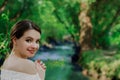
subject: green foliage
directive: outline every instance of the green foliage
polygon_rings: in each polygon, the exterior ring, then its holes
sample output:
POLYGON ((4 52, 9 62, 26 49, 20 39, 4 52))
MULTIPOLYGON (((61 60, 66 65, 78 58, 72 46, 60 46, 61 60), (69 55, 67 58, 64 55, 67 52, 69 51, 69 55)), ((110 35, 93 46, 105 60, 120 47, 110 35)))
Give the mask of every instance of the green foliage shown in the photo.
POLYGON ((82 61, 82 63, 80 64, 85 65, 83 66, 88 68, 89 63, 93 60, 95 60, 101 57, 102 56, 104 55, 102 54, 101 50, 97 50, 95 51, 90 51, 84 52, 80 61, 82 61))
POLYGON ((116 77, 116 79, 120 79, 120 69, 119 71, 120 67, 119 68, 120 64, 120 55, 118 51, 114 56, 109 56, 104 54, 107 52, 101 50, 97 50, 95 51, 88 51, 83 53, 82 58, 80 63, 83 63, 81 64, 85 67, 84 68, 88 69, 88 73, 90 74, 94 71, 98 73, 95 74, 98 74, 100 76, 104 75, 109 78, 112 79, 114 77, 116 77))
MULTIPOLYGON (((3 59, 5 59, 6 55, 7 55, 9 50, 8 45, 8 41, 9 41, 8 37, 9 31, 9 21, 8 14, 6 13, 2 13, 0 16, 0 60, 3 59)), ((1 65, 1 64, 0 63, 0 65, 1 65)))
POLYGON ((66 30, 64 26, 64 25, 59 22, 58 22, 57 18, 53 15, 53 13, 55 9, 55 8, 52 2, 48 1, 42 1, 42 4, 40 4, 41 6, 39 8, 39 13, 40 13, 39 17, 41 21, 40 20, 41 24, 40 24, 43 30, 43 33, 45 37, 43 38, 47 39, 49 37, 56 38, 54 39, 61 40, 62 38, 62 36, 66 34, 66 30))
POLYGON ((8 25, 9 27, 8 23, 9 19, 7 14, 4 13, 0 15, 0 33, 8 33, 8 25))
POLYGON ((15 17, 15 15, 19 12, 22 7, 24 3, 23 4, 23 0, 9 0, 11 1, 8 0, 8 4, 7 4, 5 9, 4 12, 9 12, 9 17, 10 19, 14 17, 15 17))
POLYGON ((0 36, 0 59, 5 59, 5 58, 7 55, 9 51, 8 45, 9 45, 8 41, 9 43, 9 39, 5 37, 8 37, 6 35, 1 33, 0 36))
POLYGON ((110 45, 116 47, 114 46, 118 46, 119 49, 120 47, 120 24, 118 24, 112 28, 109 33, 109 35, 110 45))
POLYGON ((90 11, 89 14, 90 15, 93 27, 93 41, 94 45, 99 47, 106 48, 109 46, 110 46, 109 43, 108 35, 110 31, 112 28, 113 27, 118 24, 118 23, 120 19, 118 19, 119 17, 118 12, 119 14, 119 10, 120 4, 119 6, 119 1, 116 0, 112 2, 108 0, 104 1, 104 0, 99 1, 97 0, 91 4, 91 7, 89 11, 90 11), (117 6, 114 6, 115 5, 117 6))
POLYGON ((4 0, 0 0, 0 6, 1 6, 4 0))
POLYGON ((80 10, 79 4, 80 6, 79 1, 75 0, 70 0, 56 1, 52 0, 54 1, 52 1, 55 7, 54 14, 59 22, 62 23, 65 28, 69 34, 74 36, 74 37, 77 42, 77 37, 78 39, 79 35, 76 34, 79 34, 79 30, 80 30, 78 17, 80 10))

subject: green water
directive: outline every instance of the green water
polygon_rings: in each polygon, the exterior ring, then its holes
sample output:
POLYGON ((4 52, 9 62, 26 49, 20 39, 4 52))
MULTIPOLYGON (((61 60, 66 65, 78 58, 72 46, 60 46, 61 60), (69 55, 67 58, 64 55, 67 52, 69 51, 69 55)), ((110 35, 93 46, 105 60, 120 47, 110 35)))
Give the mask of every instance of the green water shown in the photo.
POLYGON ((46 79, 44 80, 90 80, 88 78, 82 75, 80 71, 75 71, 71 68, 73 68, 72 65, 69 64, 64 62, 65 61, 47 61, 45 62, 47 66, 46 77, 46 79))
POLYGON ((46 72, 46 76, 45 80, 89 80, 89 79, 81 74, 81 71, 76 71, 72 69, 74 68, 73 65, 71 63, 71 56, 74 52, 72 46, 66 45, 68 46, 64 45, 62 46, 58 46, 54 49, 49 51, 41 52, 40 52, 32 59, 36 60, 34 59, 39 59, 43 60, 43 61, 46 65, 47 67, 46 72))

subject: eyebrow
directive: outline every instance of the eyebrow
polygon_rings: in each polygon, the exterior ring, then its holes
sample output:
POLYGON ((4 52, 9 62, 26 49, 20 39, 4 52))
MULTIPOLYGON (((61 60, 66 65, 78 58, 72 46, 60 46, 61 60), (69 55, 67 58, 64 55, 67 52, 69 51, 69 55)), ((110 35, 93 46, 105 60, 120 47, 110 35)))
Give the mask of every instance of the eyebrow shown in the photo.
MULTIPOLYGON (((30 38, 34 39, 32 37, 29 36, 27 37, 24 38, 30 38)), ((37 40, 41 40, 39 39, 41 38, 37 39, 37 40)))

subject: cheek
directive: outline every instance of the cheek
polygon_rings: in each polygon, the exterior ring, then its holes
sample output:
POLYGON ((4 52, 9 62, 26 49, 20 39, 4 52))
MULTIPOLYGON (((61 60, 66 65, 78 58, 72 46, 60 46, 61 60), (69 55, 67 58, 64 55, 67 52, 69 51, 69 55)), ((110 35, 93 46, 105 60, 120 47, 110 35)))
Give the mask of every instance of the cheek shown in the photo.
POLYGON ((37 51, 39 49, 40 45, 38 43, 37 47, 37 51))
POLYGON ((21 42, 20 44, 19 42, 19 47, 22 49, 24 49, 30 45, 31 44, 29 44, 25 42, 21 42))

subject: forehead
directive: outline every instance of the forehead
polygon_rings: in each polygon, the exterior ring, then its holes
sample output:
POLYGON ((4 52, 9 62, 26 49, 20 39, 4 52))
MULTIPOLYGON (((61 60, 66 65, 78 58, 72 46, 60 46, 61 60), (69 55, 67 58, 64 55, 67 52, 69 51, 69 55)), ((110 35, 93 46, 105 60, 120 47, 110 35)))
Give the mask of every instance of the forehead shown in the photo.
POLYGON ((40 33, 37 31, 33 29, 31 30, 27 30, 23 35, 23 37, 32 37, 30 38, 40 39, 40 33))

